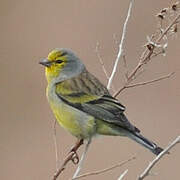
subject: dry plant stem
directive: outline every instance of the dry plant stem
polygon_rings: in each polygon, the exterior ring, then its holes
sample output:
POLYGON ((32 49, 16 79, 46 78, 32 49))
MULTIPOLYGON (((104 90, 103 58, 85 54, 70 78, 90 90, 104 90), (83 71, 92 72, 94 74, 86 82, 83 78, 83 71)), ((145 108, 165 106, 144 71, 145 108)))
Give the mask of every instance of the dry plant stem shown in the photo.
POLYGON ((169 74, 156 79, 155 79, 148 81, 138 83, 129 85, 122 86, 124 87, 119 90, 121 91, 116 92, 113 96, 113 97, 117 97, 118 93, 120 93, 124 90, 128 88, 130 88, 146 85, 151 84, 162 80, 170 78, 173 74, 174 75, 175 72, 173 72, 169 74))
POLYGON ((60 174, 61 174, 64 169, 65 171, 66 166, 69 161, 71 161, 75 164, 78 164, 79 160, 78 156, 76 152, 83 143, 83 139, 79 140, 78 140, 74 147, 73 147, 63 162, 63 163, 60 168, 56 171, 52 179, 52 180, 56 180, 60 174))
POLYGON ((164 155, 168 153, 170 149, 174 147, 176 144, 180 143, 180 136, 178 136, 175 140, 162 151, 152 162, 150 162, 148 166, 144 171, 138 178, 138 180, 142 180, 149 175, 150 171, 164 155))
MULTIPOLYGON (((153 53, 155 46, 152 46, 152 50, 150 52, 147 48, 145 51, 146 52, 142 54, 146 54, 147 51, 149 53, 143 58, 145 59, 141 59, 139 62, 139 63, 136 68, 132 72, 128 78, 129 81, 133 79, 131 78, 134 77, 134 76, 141 66, 145 64, 150 58, 153 53)), ((161 43, 160 42, 167 33, 171 28, 177 21, 180 17, 180 15, 179 13, 176 17, 165 30, 159 37, 156 41, 155 44, 161 43)))
POLYGON ((119 45, 119 49, 115 62, 111 75, 108 82, 107 89, 109 90, 111 86, 114 76, 116 72, 118 63, 121 57, 123 50, 123 46, 125 38, 125 37, 127 30, 127 24, 130 17, 133 4, 134 0, 131 0, 130 2, 128 11, 127 16, 125 22, 123 26, 123 30, 121 40, 119 45))
POLYGON ((56 165, 56 172, 58 169, 58 160, 59 162, 58 157, 58 151, 57 144, 56 131, 56 126, 57 122, 58 121, 54 120, 53 129, 53 135, 54 143, 55 151, 56 165))
POLYGON ((129 159, 124 161, 120 163, 115 165, 108 168, 105 168, 105 169, 93 172, 91 172, 78 176, 75 178, 72 179, 74 180, 79 179, 89 176, 98 175, 112 170, 113 169, 118 168, 116 167, 120 167, 133 160, 137 158, 134 156, 130 158, 129 159))
POLYGON ((126 56, 124 54, 123 57, 124 67, 126 72, 125 73, 125 77, 127 81, 128 78, 128 70, 127 65, 126 56))
MULTIPOLYGON (((145 64, 152 59, 152 56, 154 52, 154 50, 156 47, 155 45, 151 47, 151 49, 150 51, 147 47, 144 52, 143 52, 138 64, 130 74, 127 79, 127 81, 123 87, 118 90, 115 94, 115 98, 116 97, 125 89, 126 89, 126 85, 127 86, 136 78, 134 78, 140 68, 145 64)), ((173 26, 173 25, 177 23, 178 19, 180 19, 180 14, 178 14, 174 19, 163 32, 155 42, 155 44, 159 44, 160 42, 163 38, 169 31, 173 26)))
MULTIPOLYGON (((107 79, 108 80, 109 80, 109 76, 104 64, 102 57, 100 54, 99 49, 100 45, 98 41, 96 47, 95 51, 99 60, 102 67, 104 73, 107 79)), ((114 93, 115 91, 112 83, 111 86, 114 93)))
POLYGON ((128 169, 126 169, 120 176, 118 179, 118 180, 122 180, 127 173, 128 171, 128 169))
POLYGON ((109 80, 109 76, 107 72, 102 58, 99 52, 99 47, 100 45, 98 41, 96 45, 96 50, 95 51, 100 62, 100 63, 102 66, 103 71, 107 79, 109 80))
POLYGON ((126 86, 126 88, 130 88, 140 86, 149 84, 163 80, 171 77, 175 72, 173 72, 165 76, 163 76, 159 78, 144 82, 142 82, 130 85, 126 86))

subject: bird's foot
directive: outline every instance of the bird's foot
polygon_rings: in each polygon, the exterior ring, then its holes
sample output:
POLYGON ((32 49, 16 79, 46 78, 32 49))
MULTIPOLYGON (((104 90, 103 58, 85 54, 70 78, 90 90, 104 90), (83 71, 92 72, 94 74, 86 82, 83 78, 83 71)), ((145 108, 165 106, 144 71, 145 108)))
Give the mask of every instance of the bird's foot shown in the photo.
POLYGON ((79 157, 77 151, 79 147, 83 144, 83 139, 81 139, 76 142, 76 143, 71 149, 68 154, 71 154, 72 152, 72 156, 71 161, 72 159, 73 164, 78 164, 79 162, 79 157))

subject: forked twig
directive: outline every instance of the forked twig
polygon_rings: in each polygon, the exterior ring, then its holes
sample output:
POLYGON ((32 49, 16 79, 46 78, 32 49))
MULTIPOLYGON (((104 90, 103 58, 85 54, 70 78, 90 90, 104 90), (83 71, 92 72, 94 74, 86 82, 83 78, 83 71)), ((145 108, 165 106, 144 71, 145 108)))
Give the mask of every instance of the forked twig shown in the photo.
POLYGON ((138 83, 134 84, 126 85, 113 95, 113 97, 118 97, 116 96, 124 90, 128 88, 131 88, 141 86, 150 84, 163 80, 170 78, 171 76, 175 74, 175 72, 173 72, 169 74, 155 79, 148 81, 138 83))
POLYGON ((125 37, 127 30, 127 24, 131 14, 132 8, 134 1, 135 0, 131 0, 129 6, 127 16, 125 22, 123 26, 123 30, 121 40, 119 46, 118 54, 117 55, 113 69, 110 77, 108 82, 107 89, 109 90, 111 86, 114 76, 116 72, 118 63, 121 57, 123 50, 123 46, 125 38, 125 37))

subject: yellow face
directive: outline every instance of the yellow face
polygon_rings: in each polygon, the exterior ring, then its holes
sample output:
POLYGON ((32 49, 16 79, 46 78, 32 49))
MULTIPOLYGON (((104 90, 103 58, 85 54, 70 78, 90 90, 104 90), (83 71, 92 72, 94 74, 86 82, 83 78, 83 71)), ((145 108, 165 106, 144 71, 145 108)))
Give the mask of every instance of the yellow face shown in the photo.
POLYGON ((67 53, 64 52, 58 49, 55 49, 51 51, 48 55, 47 59, 42 60, 40 63, 41 64, 45 66, 46 67, 45 72, 46 70, 46 75, 48 82, 52 80, 53 78, 58 77, 60 72, 67 62, 67 53))

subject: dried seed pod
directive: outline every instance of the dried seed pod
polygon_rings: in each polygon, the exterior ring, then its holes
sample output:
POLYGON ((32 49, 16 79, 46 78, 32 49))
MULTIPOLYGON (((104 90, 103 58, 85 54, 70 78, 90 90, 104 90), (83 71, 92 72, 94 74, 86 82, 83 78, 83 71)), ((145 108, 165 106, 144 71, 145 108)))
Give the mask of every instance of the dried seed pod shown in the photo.
POLYGON ((163 20, 165 17, 166 16, 162 14, 164 13, 158 13, 156 16, 161 19, 163 20))
POLYGON ((177 11, 177 10, 179 7, 180 3, 178 2, 177 2, 173 4, 171 8, 173 9, 171 10, 177 11))
POLYGON ((177 25, 176 23, 173 27, 173 28, 172 32, 177 33, 178 29, 177 25))
POLYGON ((168 12, 169 8, 165 8, 161 10, 160 13, 165 14, 168 12))
POLYGON ((154 47, 154 45, 152 44, 147 44, 147 47, 149 51, 152 51, 154 47))

